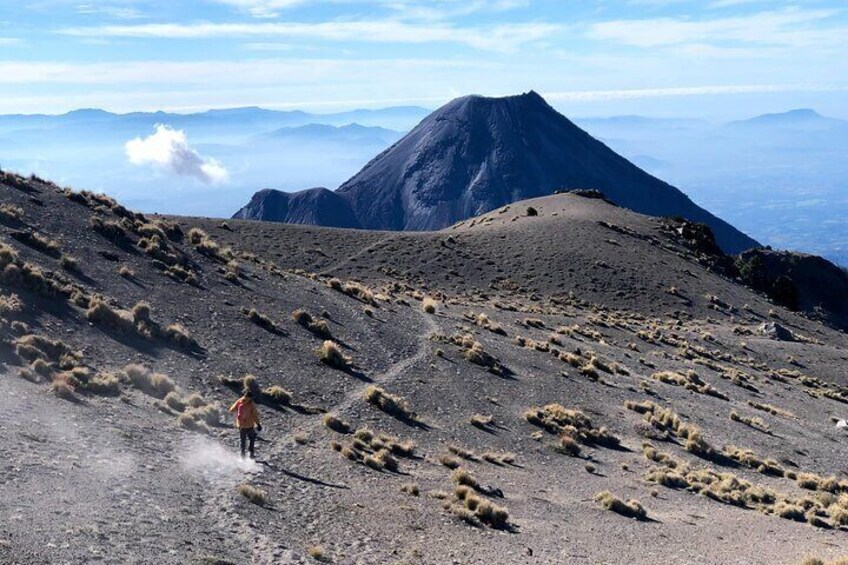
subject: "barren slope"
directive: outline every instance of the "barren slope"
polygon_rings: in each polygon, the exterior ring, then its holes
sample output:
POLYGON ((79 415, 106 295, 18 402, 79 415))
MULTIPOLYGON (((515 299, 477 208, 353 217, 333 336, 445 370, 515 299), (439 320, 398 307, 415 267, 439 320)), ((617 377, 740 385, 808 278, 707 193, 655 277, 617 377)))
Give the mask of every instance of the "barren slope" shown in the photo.
POLYGON ((844 434, 830 419, 846 417, 846 335, 785 311, 702 266, 685 243, 659 221, 573 194, 537 199, 434 233, 388 233, 176 217, 184 237, 155 233, 155 218, 141 218, 94 196, 67 196, 52 185, 5 176, 2 185, 3 307, 0 311, 4 358, 0 452, 4 461, 0 496, 9 510, 0 515, 0 560, 14 563, 53 562, 187 563, 214 558, 236 563, 310 562, 308 547, 321 544, 328 559, 338 563, 517 563, 610 562, 797 563, 806 555, 834 556, 848 552, 845 534, 844 434), (283 386, 292 400, 262 405, 265 428, 257 465, 237 461, 230 424, 215 426, 214 405, 228 405, 237 395, 219 376, 256 375, 261 387, 283 386), (342 371, 321 363, 314 351, 324 340, 289 317, 299 307, 322 320, 354 367, 342 371), (127 363, 141 363, 171 377, 180 391, 167 406, 143 380, 121 372, 127 363), (642 502, 647 520, 632 519, 605 509, 593 497, 604 490, 642 502), (477 494, 454 488, 448 447, 454 445, 476 453, 470 460, 451 455, 477 478, 477 494), (362 398, 370 384, 404 399, 412 418, 389 414, 362 398), (369 427, 397 438, 371 439, 333 431, 323 424, 325 410, 356 428, 369 427), (91 228, 90 217, 123 224, 127 239, 119 245, 91 228), (776 341, 757 331, 762 322, 776 322, 794 333, 797 341, 776 341), (244 482, 267 492, 264 505, 253 504, 236 490, 244 482), (61 359, 33 335, 62 340, 73 353, 61 359), (177 405, 195 391, 213 407, 199 412, 177 405), (104 321, 95 295, 102 295, 125 321, 104 321), (31 237, 11 235, 29 229, 57 242, 56 252, 31 237), (182 324, 197 345, 164 329, 173 322, 182 324), (61 268, 62 253, 78 258, 79 272, 61 268), (112 388, 100 386, 104 370, 117 373, 112 388), (578 413, 535 409, 555 402, 578 413), (142 299, 150 303, 150 323, 140 308, 129 312, 142 299), (419 497, 400 491, 407 482, 417 485, 419 497), (379 451, 394 448, 397 468, 379 451), (269 331, 257 314, 268 316, 278 329, 269 331), (425 313, 422 299, 435 301, 435 312, 425 313), (491 503, 508 509, 508 517, 492 511, 491 503), (117 273, 122 265, 135 273, 130 279, 117 273), (753 451, 743 458, 730 445, 753 451))

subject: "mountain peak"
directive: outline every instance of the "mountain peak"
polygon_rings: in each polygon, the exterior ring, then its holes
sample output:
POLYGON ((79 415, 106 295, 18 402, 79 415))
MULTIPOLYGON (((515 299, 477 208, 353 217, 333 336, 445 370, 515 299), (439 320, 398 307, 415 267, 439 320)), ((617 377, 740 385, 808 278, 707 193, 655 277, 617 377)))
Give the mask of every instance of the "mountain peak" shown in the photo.
MULTIPOLYGON (((657 216, 680 215, 690 220, 709 224, 724 251, 735 252, 755 246, 756 242, 696 205, 677 189, 643 171, 592 137, 554 109, 534 90, 522 94, 497 98, 474 95, 455 99, 430 114, 405 136, 372 160, 358 173, 339 187, 335 194, 348 204, 357 223, 367 229, 394 230, 437 230, 514 202, 578 188, 600 190, 621 206, 646 214, 657 216)), ((308 213, 294 212, 296 199, 293 195, 285 216, 312 217, 308 213)), ((257 218, 253 211, 247 209, 241 217, 257 218)), ((344 202, 334 202, 339 211, 344 210, 344 202)))

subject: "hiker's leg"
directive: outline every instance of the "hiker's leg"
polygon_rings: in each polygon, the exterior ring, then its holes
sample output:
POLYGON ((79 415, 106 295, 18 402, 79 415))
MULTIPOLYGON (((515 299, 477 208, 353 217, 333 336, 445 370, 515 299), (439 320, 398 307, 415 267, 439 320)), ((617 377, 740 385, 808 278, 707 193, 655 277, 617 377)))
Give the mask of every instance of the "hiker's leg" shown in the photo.
POLYGON ((247 435, 248 430, 240 428, 239 430, 240 436, 240 453, 243 458, 245 454, 247 435))
POLYGON ((256 437, 256 433, 253 427, 248 430, 249 446, 249 455, 251 459, 255 458, 254 453, 254 449, 256 437))

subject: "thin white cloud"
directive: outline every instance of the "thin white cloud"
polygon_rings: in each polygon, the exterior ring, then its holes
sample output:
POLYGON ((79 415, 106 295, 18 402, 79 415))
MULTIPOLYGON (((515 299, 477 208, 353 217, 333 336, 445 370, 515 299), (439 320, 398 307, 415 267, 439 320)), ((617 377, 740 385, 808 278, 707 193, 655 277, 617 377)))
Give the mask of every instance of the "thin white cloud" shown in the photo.
POLYGON ((7 37, 0 37, 0 45, 7 45, 5 46, 17 45, 21 43, 21 41, 19 38, 7 37))
POLYGON ((723 85, 688 87, 653 88, 586 91, 544 92, 544 97, 550 101, 565 102, 579 102, 667 97, 718 95, 790 92, 831 92, 848 91, 848 87, 807 84, 780 84, 766 85, 723 85))
POLYGON ((484 27, 462 27, 445 24, 414 24, 393 20, 359 20, 355 21, 332 21, 312 23, 295 22, 277 23, 196 23, 188 24, 174 23, 131 25, 112 25, 89 27, 75 27, 58 30, 61 34, 79 37, 112 37, 135 38, 191 39, 261 37, 346 42, 407 43, 415 44, 430 43, 457 43, 480 49, 500 51, 508 51, 529 43, 552 37, 564 29, 563 25, 541 22, 513 23, 484 27))
POLYGON ((592 24, 589 29, 589 37, 594 39, 647 48, 696 43, 710 43, 735 42, 741 44, 758 44, 791 47, 803 47, 839 43, 846 37, 846 30, 843 26, 826 27, 822 24, 837 14, 835 10, 821 9, 802 9, 791 7, 783 10, 761 12, 740 16, 705 19, 696 19, 677 17, 605 21, 592 24))
POLYGON ((270 18, 277 17, 283 9, 290 8, 304 3, 304 0, 212 0, 217 3, 232 6, 250 14, 254 17, 261 18, 270 18))
POLYGON ((171 129, 168 125, 157 124, 155 133, 145 138, 138 137, 125 143, 125 152, 131 164, 138 165, 150 165, 159 170, 173 174, 193 177, 207 184, 219 184, 228 181, 228 172, 221 163, 214 159, 202 156, 189 145, 184 131, 171 129))

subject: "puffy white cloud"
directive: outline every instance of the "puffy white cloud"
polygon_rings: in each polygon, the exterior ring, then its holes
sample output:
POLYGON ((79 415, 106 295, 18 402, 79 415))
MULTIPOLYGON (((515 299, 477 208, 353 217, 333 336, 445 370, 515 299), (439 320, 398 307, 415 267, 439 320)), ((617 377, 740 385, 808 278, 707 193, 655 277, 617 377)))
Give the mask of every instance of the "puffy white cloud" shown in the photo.
POLYGON ((157 124, 155 133, 145 138, 138 137, 129 141, 125 145, 126 155, 131 163, 137 165, 151 165, 159 169, 173 174, 191 176, 205 183, 212 184, 219 184, 228 181, 228 173, 225 167, 218 161, 212 158, 202 156, 189 145, 184 131, 175 129, 163 124, 157 124))

